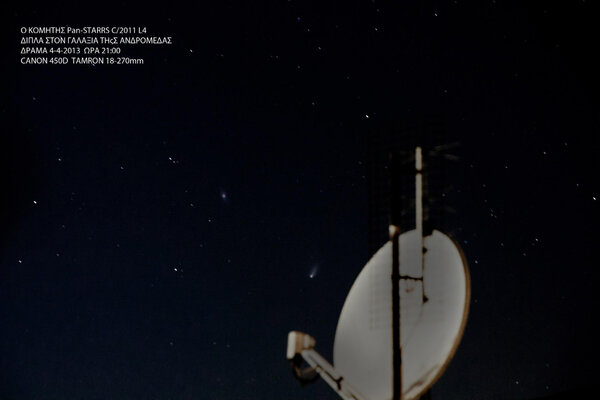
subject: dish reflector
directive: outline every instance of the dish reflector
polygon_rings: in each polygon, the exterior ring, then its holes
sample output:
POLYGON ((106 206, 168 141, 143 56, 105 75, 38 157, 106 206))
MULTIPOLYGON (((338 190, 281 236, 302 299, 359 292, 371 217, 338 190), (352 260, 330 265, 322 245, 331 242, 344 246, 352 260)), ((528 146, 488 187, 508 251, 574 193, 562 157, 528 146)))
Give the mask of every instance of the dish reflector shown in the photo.
MULTIPOLYGON (((404 400, 417 399, 439 378, 456 349, 464 329, 469 306, 470 286, 467 266, 461 251, 452 239, 435 229, 431 235, 424 238, 423 247, 427 250, 422 257, 421 242, 417 229, 400 235, 400 275, 405 278, 400 280, 400 335, 402 363, 402 391, 404 400)), ((364 267, 351 288, 339 318, 334 345, 334 365, 336 370, 370 400, 389 400, 392 396, 392 266, 392 241, 383 246, 364 267)))

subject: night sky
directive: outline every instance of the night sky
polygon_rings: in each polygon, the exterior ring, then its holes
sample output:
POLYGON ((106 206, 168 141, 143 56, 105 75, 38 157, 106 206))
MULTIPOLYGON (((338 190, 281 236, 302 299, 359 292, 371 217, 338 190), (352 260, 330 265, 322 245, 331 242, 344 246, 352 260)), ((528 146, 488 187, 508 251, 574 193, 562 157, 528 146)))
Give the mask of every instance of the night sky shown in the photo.
POLYGON ((331 361, 335 327, 345 296, 369 257, 369 132, 397 129, 428 118, 443 122, 445 143, 459 143, 450 153, 459 157, 446 170, 445 229, 462 245, 470 266, 472 282, 471 311, 462 342, 447 371, 433 389, 433 399, 533 399, 589 386, 596 380, 597 332, 591 325, 597 317, 599 170, 598 15, 590 1, 541 2, 467 1, 290 1, 200 2, 193 6, 90 3, 73 7, 57 4, 5 6, 3 11, 1 67, 0 334, 0 399, 336 399, 335 393, 323 382, 300 388, 284 358, 288 331, 295 329, 313 334, 319 351, 331 361), (145 57, 145 65, 32 66, 20 65, 20 26, 145 25, 152 34, 173 36, 173 46, 139 46, 129 53, 145 57))

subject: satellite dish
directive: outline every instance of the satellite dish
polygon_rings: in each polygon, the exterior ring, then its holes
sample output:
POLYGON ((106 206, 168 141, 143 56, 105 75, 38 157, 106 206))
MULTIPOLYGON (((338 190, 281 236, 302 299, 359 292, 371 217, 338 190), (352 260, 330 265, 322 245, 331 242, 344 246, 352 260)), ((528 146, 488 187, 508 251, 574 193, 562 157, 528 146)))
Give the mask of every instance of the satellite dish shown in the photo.
MULTIPOLYGON (((457 347, 463 332, 468 311, 470 290, 468 270, 462 252, 452 239, 435 229, 430 236, 424 238, 424 266, 421 265, 420 242, 417 229, 400 235, 400 334, 402 365, 402 400, 418 399, 441 375, 457 347)), ((370 400, 392 399, 393 362, 392 357, 392 282, 390 278, 392 267, 392 241, 383 246, 366 265, 354 283, 348 295, 339 319, 335 338, 333 358, 336 371, 370 400)))
POLYGON ((287 355, 296 377, 305 382, 310 381, 318 374, 344 399, 375 400, 418 400, 440 377, 456 350, 463 333, 467 317, 470 297, 470 280, 466 260, 458 244, 440 231, 434 230, 427 236, 423 236, 421 149, 417 147, 415 157, 415 201, 416 229, 401 234, 398 227, 390 225, 390 241, 380 248, 363 269, 352 286, 341 312, 335 336, 333 366, 314 350, 315 339, 306 334, 294 331, 289 333, 287 355), (301 369, 302 360, 310 367, 301 369))

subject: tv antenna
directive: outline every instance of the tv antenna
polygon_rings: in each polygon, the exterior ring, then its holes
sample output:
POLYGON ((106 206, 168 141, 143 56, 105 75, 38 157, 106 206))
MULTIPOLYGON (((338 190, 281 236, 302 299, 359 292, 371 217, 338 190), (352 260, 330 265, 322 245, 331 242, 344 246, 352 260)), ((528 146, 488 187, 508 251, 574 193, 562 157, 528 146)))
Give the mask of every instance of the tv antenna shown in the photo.
POLYGON ((306 333, 293 331, 288 334, 287 358, 290 362, 295 376, 302 382, 314 381, 320 375, 343 400, 416 400, 425 394, 443 373, 457 348, 465 327, 470 299, 470 278, 464 254, 456 242, 441 231, 433 229, 424 235, 423 224, 423 160, 421 147, 416 147, 414 170, 415 196, 415 228, 401 233, 398 218, 398 196, 393 193, 397 189, 399 160, 392 159, 392 211, 389 240, 372 257, 359 274, 348 294, 339 318, 335 336, 332 365, 315 350, 315 339, 306 333))

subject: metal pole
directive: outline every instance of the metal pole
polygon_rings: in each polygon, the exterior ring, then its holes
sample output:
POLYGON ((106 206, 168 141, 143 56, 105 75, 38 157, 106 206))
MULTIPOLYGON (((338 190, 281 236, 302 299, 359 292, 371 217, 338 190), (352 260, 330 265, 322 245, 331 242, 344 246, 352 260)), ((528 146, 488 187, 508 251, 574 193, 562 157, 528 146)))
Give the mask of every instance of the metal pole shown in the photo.
POLYGON ((401 207, 400 172, 401 160, 391 155, 390 198, 390 238, 392 242, 392 269, 391 273, 392 287, 392 322, 393 380, 392 385, 393 400, 402 400, 402 368, 401 337, 400 326, 401 322, 400 307, 400 237, 401 207))
POLYGON ((400 252, 399 240, 400 236, 400 231, 399 227, 392 225, 390 229, 392 244, 392 297, 392 326, 393 330, 392 334, 393 350, 393 400, 402 400, 402 360, 401 349, 400 326, 400 290, 399 286, 400 280, 400 264, 399 260, 400 252))

